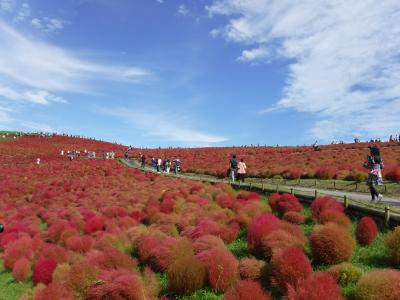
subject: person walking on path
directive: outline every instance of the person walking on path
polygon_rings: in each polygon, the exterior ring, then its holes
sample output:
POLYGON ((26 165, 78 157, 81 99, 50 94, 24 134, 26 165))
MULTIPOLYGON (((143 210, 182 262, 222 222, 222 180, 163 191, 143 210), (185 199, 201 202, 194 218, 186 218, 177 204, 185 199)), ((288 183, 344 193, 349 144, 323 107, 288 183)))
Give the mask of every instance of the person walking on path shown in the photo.
POLYGON ((230 168, 231 178, 233 182, 235 181, 237 172, 238 164, 238 160, 237 162, 236 156, 237 155, 233 154, 231 159, 230 162, 230 168))
POLYGON ((145 154, 141 155, 141 168, 144 170, 145 169, 146 159, 145 155, 143 155, 145 154))
POLYGON ((370 154, 367 158, 367 162, 363 165, 370 170, 367 180, 367 185, 369 186, 371 195, 371 202, 377 198, 378 202, 382 200, 383 196, 376 190, 376 186, 383 184, 382 173, 381 171, 384 167, 383 162, 380 156, 380 152, 378 147, 375 145, 370 147, 370 154))
POLYGON ((176 158, 174 161, 174 171, 175 175, 178 175, 181 169, 181 163, 179 159, 180 158, 176 158))
POLYGON ((247 167, 243 159, 242 158, 238 164, 238 172, 237 170, 238 177, 237 175, 239 181, 240 179, 243 183, 244 181, 247 167))
POLYGON ((157 160, 153 157, 151 160, 151 166, 154 171, 156 171, 157 167, 157 160))
POLYGON ((157 160, 157 173, 160 173, 161 171, 162 160, 163 159, 159 158, 157 160))
POLYGON ((165 166, 166 172, 168 175, 170 172, 171 163, 169 159, 168 158, 165 162, 165 166))

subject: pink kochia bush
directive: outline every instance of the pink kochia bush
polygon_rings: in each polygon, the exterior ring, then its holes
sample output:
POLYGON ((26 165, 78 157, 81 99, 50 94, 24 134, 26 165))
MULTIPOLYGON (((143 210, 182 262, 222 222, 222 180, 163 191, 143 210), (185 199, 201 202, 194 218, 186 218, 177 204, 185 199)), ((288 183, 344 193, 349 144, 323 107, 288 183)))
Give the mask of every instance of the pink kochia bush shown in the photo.
POLYGON ((301 282, 306 278, 312 273, 312 267, 310 262, 308 258, 304 255, 303 251, 297 248, 288 248, 280 254, 272 259, 271 263, 272 275, 272 283, 277 285, 281 290, 286 291, 288 284, 295 288, 301 282))
POLYGON ((357 226, 356 232, 356 236, 358 241, 361 245, 368 245, 372 243, 375 239, 378 233, 378 228, 376 222, 370 217, 364 216, 366 217, 361 218, 357 226))
POLYGON ((298 198, 293 195, 288 193, 284 193, 276 202, 275 206, 275 210, 281 215, 285 214, 285 213, 293 211, 294 212, 300 212, 303 210, 303 206, 299 202, 298 198))
POLYGON ((222 299, 225 300, 269 300, 271 299, 270 295, 266 294, 262 288, 259 282, 251 281, 253 280, 242 280, 238 282, 230 289, 225 293, 222 299))
POLYGON ((257 258, 245 258, 239 262, 239 269, 240 275, 242 279, 247 279, 258 280, 261 276, 261 272, 262 268, 266 265, 265 261, 256 259, 257 258))
POLYGON ((275 230, 280 228, 281 221, 276 217, 270 213, 266 213, 257 217, 253 220, 249 226, 248 231, 247 242, 248 248, 251 253, 255 255, 262 255, 263 251, 262 246, 262 239, 269 234, 275 230))
POLYGON ((46 259, 42 259, 37 262, 34 267, 33 272, 33 280, 34 284, 43 283, 47 285, 48 284, 52 281, 52 275, 57 265, 57 264, 54 260, 46 259))
POLYGON ((291 300, 345 300, 341 293, 341 290, 335 279, 329 274, 324 272, 316 272, 307 277, 304 281, 298 283, 297 287, 288 286, 288 295, 287 299, 291 300))
POLYGON ((204 264, 206 265, 208 276, 208 282, 212 288, 219 291, 224 292, 230 287, 239 279, 238 262, 237 260, 230 251, 216 248, 210 250, 202 252, 197 255, 198 259, 204 264))
POLYGON ((313 256, 316 260, 323 263, 332 264, 337 264, 349 260, 353 255, 354 250, 355 246, 355 241, 350 234, 349 231, 336 224, 332 223, 327 223, 329 224, 317 226, 313 232, 310 237, 310 245, 312 250, 313 256))

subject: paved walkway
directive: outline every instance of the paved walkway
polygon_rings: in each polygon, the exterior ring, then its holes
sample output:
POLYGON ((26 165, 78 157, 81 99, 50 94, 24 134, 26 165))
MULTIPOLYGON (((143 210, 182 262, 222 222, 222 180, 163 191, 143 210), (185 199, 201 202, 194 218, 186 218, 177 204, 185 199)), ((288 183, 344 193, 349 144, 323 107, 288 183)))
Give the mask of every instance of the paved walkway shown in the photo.
MULTIPOLYGON (((300 191, 309 194, 314 194, 317 189, 318 194, 344 198, 345 194, 350 200, 360 201, 370 205, 371 198, 369 194, 364 194, 351 192, 347 192, 335 190, 319 189, 295 186, 289 186, 279 185, 280 191, 289 191, 292 189, 296 191, 296 193, 300 191)), ((226 180, 222 180, 210 176, 204 177, 195 176, 197 177, 189 176, 180 173, 179 177, 187 179, 199 180, 217 182, 215 181, 230 183, 226 180)), ((384 196, 382 201, 378 204, 400 207, 400 198, 386 197, 384 196)), ((130 159, 121 159, 127 165, 134 168, 140 169, 140 165, 138 161, 130 159)), ((146 167, 145 170, 151 172, 155 172, 153 168, 146 167)), ((261 187, 261 183, 253 183, 253 186, 261 187)), ((270 184, 265 184, 265 187, 269 187, 276 186, 270 184)), ((170 174, 168 176, 175 176, 174 174, 170 174)), ((168 175, 163 173, 161 174, 168 175)))

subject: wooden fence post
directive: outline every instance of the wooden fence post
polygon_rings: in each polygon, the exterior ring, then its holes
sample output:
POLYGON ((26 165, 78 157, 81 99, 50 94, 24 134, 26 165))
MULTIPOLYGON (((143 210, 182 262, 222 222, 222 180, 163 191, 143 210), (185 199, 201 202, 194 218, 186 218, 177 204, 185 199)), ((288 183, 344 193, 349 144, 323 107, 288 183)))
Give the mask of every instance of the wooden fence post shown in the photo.
POLYGON ((319 197, 318 196, 318 192, 315 188, 314 195, 315 193, 315 198, 319 197))
POLYGON ((279 193, 279 185, 277 183, 276 188, 276 192, 279 193))
POLYGON ((387 205, 385 207, 385 226, 388 227, 390 223, 390 207, 391 206, 387 205))
POLYGON ((264 193, 264 183, 262 183, 262 190, 264 193))
POLYGON ((292 188, 290 188, 290 192, 293 196, 294 194, 294 189, 292 188))
POLYGON ((348 199, 347 195, 344 195, 344 205, 347 210, 348 207, 348 199))
POLYGON ((252 182, 250 182, 249 190, 250 189, 251 191, 252 187, 252 182))
POLYGON ((336 189, 336 183, 335 179, 333 183, 334 189, 336 189))

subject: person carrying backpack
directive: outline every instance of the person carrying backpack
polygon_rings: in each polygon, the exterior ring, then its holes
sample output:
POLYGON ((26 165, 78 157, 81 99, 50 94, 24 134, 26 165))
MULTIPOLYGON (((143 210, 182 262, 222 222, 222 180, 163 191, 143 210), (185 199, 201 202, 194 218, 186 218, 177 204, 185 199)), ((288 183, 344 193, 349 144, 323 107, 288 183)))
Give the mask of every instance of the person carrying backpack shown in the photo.
POLYGON ((382 173, 381 171, 384 167, 383 162, 381 158, 379 148, 375 145, 370 148, 370 154, 367 158, 367 162, 363 165, 370 170, 367 180, 367 185, 369 186, 371 195, 371 203, 377 198, 378 202, 382 200, 383 196, 376 190, 376 186, 383 184, 382 173))
POLYGON ((230 164, 231 178, 233 182, 235 181, 237 172, 238 164, 238 160, 237 162, 236 156, 237 155, 233 154, 231 160, 230 159, 230 164))

